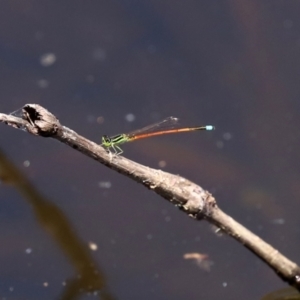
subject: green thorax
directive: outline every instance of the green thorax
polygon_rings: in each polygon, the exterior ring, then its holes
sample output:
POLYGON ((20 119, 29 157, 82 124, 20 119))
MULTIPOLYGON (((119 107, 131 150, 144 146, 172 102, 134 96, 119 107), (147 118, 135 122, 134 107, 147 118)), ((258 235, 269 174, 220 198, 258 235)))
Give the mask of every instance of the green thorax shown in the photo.
POLYGON ((117 135, 114 136, 110 137, 109 137, 106 135, 105 134, 102 138, 102 145, 106 147, 111 147, 113 145, 120 145, 129 141, 130 140, 128 136, 125 134, 121 134, 117 135))

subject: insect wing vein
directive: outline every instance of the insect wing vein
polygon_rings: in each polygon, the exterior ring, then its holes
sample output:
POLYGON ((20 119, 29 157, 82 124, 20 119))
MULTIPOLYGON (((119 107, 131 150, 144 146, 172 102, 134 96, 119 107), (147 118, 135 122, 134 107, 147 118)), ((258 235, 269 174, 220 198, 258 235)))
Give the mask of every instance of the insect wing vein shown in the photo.
POLYGON ((144 134, 151 133, 158 131, 170 129, 174 128, 174 126, 178 124, 179 120, 178 118, 173 117, 169 117, 161 121, 147 126, 137 130, 135 130, 127 134, 128 138, 136 136, 140 134, 144 134))

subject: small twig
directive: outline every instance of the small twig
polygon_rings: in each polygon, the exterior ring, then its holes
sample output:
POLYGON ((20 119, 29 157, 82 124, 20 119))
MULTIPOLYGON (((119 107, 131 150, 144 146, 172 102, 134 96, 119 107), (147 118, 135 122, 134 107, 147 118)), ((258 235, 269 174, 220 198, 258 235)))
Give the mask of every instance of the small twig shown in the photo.
POLYGON ((198 220, 205 219, 218 227, 241 243, 269 265, 282 279, 300 290, 300 269, 298 265, 288 259, 271 246, 220 210, 213 196, 198 185, 182 177, 158 170, 147 167, 127 159, 121 156, 111 155, 101 146, 79 135, 71 129, 61 125, 57 118, 44 108, 36 104, 27 104, 22 109, 22 118, 19 119, 10 115, 0 114, 0 121, 18 128, 26 128, 27 131, 35 135, 54 138, 66 144, 124 175, 142 184, 177 206, 190 216, 198 220))

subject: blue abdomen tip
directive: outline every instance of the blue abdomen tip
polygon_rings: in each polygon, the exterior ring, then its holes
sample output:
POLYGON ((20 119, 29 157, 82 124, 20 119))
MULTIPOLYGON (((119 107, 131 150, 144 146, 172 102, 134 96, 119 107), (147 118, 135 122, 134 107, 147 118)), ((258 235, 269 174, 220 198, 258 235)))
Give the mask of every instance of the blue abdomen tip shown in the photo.
POLYGON ((206 128, 206 130, 214 130, 215 128, 215 126, 211 125, 207 125, 206 128))

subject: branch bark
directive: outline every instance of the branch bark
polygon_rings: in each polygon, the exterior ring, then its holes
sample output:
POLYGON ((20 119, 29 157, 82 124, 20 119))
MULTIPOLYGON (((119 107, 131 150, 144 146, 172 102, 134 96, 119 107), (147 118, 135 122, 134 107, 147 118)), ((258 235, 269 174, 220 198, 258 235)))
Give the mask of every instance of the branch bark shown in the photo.
POLYGON ((35 135, 45 137, 51 137, 64 143, 110 168, 132 179, 157 193, 159 195, 178 207, 189 216, 197 220, 204 219, 215 225, 224 232, 238 241, 271 267, 282 279, 300 291, 300 269, 298 265, 287 258, 277 250, 223 212, 217 205, 215 198, 207 191, 198 185, 180 176, 147 167, 125 158, 121 156, 117 156, 107 152, 103 147, 81 136, 74 131, 62 125, 54 115, 44 108, 36 104, 27 104, 21 110, 21 117, 19 118, 12 115, 0 114, 0 121, 16 128, 20 128, 35 135))

